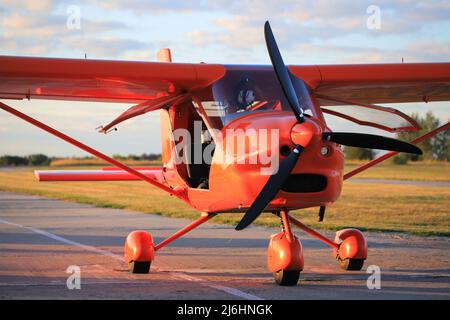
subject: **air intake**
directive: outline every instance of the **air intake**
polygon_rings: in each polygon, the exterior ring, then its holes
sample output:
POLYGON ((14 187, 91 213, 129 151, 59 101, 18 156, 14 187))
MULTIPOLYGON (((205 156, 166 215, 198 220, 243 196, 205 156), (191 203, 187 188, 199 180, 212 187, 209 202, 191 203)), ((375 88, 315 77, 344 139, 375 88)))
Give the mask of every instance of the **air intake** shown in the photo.
POLYGON ((301 193, 320 192, 326 189, 327 185, 327 179, 324 175, 310 174, 293 174, 288 177, 286 181, 281 188, 282 191, 294 193, 301 193))

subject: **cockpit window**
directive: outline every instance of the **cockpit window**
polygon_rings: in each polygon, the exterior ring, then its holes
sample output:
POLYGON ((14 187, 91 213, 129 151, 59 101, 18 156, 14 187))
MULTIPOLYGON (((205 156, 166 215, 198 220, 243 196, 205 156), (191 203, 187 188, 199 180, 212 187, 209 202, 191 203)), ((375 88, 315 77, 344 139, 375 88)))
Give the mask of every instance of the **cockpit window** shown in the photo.
MULTIPOLYGON (((211 92, 208 92, 198 99, 206 114, 219 129, 235 119, 250 113, 273 111, 287 111, 292 112, 284 95, 274 72, 271 68, 257 68, 247 71, 228 70, 225 76, 212 85, 211 92)), ((314 108, 306 88, 300 84, 298 79, 293 76, 293 83, 301 106, 306 114, 315 115, 314 108)))

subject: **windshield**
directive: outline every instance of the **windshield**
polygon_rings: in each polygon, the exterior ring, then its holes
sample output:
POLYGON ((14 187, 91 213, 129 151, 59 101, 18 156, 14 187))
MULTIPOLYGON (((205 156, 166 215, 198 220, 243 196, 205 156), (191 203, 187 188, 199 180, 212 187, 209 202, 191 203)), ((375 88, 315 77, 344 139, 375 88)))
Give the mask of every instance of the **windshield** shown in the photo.
MULTIPOLYGON (((250 113, 273 111, 287 111, 292 112, 285 98, 279 83, 272 68, 260 67, 254 67, 254 69, 246 71, 240 70, 228 70, 225 76, 213 84, 209 92, 198 99, 201 106, 216 128, 220 128, 226 125, 233 120, 250 113)), ((305 113, 311 115, 316 116, 313 105, 310 99, 307 89, 298 78, 292 76, 293 83, 301 106, 305 113)), ((197 110, 200 106, 196 105, 197 110)))

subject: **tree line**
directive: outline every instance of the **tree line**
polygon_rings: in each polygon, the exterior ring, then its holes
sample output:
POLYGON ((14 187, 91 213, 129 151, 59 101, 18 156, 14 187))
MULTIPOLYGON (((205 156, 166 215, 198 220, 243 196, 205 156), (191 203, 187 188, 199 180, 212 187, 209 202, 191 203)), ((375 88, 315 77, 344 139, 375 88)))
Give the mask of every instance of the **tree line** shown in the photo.
MULTIPOLYGON (((417 145, 423 152, 422 156, 400 153, 393 157, 392 161, 396 164, 405 164, 409 161, 434 160, 437 161, 450 161, 450 130, 445 130, 430 139, 428 139, 417 145)), ((421 129, 417 131, 399 132, 396 136, 397 139, 409 142, 437 128, 442 125, 441 121, 430 111, 426 115, 422 117, 415 113, 411 115, 411 118, 418 123, 421 129)), ((376 152, 372 149, 344 147, 345 159, 371 160, 376 156, 376 152)))

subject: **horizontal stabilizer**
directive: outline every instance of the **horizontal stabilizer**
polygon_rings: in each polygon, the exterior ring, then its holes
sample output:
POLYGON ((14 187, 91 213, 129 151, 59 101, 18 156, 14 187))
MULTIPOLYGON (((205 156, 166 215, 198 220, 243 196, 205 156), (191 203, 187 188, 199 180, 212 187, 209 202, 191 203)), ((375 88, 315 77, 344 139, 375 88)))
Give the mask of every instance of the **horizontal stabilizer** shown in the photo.
MULTIPOLYGON (((36 170, 35 175, 38 181, 131 181, 140 180, 138 177, 122 170, 36 170)), ((161 170, 137 170, 141 173, 146 176, 159 182, 163 181, 161 170)))

